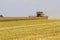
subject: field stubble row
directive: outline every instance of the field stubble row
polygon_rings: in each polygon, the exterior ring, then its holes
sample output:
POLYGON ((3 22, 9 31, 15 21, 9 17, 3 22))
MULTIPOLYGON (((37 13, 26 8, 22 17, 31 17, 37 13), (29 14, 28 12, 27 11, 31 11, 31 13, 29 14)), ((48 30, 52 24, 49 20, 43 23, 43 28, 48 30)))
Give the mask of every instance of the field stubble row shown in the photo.
POLYGON ((60 35, 60 21, 59 20, 20 20, 20 21, 0 22, 0 29, 3 28, 3 30, 0 30, 0 40, 60 40, 60 36, 59 35, 60 35), (5 25, 5 26, 1 26, 1 25, 5 25), (12 29, 8 27, 12 27, 12 29), (20 24, 23 24, 23 25, 20 25, 20 24), (39 24, 39 25, 36 25, 36 24, 39 24), (16 26, 19 26, 19 27, 16 27, 16 26), (7 31, 6 28, 8 28, 7 31), (44 24, 43 26, 42 24, 44 24), (30 24, 31 26, 29 26, 30 24), (21 26, 23 26, 22 28, 21 26), (15 27, 14 29, 13 27, 15 27), (14 25, 14 26, 11 25, 14 25), (9 24, 9 25, 8 25, 9 24), (19 24, 19 25, 18 24, 19 24), (41 25, 40 24, 41 24, 41 25), (7 25, 8 25, 8 26, 7 25), (28 26, 27 26, 28 25, 28 26), (5 27, 6 26, 6 27, 5 27))

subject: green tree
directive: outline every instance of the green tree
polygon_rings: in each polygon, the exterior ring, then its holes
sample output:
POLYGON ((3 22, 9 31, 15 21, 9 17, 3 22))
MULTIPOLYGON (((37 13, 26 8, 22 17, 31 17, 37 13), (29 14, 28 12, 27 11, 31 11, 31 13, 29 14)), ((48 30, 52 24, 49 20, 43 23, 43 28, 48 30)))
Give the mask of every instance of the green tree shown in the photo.
POLYGON ((39 11, 38 13, 37 11, 37 17, 41 17, 44 16, 44 13, 39 11))
POLYGON ((0 15, 0 17, 3 17, 3 15, 0 15))

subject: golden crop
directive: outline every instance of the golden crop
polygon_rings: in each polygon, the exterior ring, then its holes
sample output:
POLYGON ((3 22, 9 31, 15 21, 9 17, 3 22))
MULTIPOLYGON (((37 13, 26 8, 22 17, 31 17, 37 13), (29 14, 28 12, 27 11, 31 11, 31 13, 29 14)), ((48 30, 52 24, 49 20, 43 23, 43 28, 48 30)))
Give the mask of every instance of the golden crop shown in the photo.
POLYGON ((8 21, 0 22, 0 40, 60 40, 60 20, 42 20, 38 19, 40 20, 26 20, 12 21, 8 21))

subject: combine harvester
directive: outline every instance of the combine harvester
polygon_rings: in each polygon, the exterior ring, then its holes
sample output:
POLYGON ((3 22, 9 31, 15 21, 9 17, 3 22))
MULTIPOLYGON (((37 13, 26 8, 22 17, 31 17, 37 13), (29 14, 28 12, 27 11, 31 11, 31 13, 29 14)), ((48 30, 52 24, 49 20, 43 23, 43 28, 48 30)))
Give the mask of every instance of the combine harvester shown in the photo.
POLYGON ((39 12, 36 13, 36 16, 32 16, 26 17, 2 17, 4 16, 0 15, 0 21, 10 21, 21 20, 30 20, 41 19, 48 19, 48 16, 44 16, 44 13, 39 11, 39 12))

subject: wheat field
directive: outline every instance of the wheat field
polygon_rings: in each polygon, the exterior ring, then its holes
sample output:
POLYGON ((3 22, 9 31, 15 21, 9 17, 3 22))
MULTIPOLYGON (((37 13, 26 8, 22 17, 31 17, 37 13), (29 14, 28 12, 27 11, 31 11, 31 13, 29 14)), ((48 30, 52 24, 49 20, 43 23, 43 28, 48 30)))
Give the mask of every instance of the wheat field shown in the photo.
POLYGON ((26 20, 12 21, 0 21, 0 40, 60 40, 60 20, 56 19, 52 20, 51 19, 47 20, 43 20, 37 19, 39 20, 26 20))

